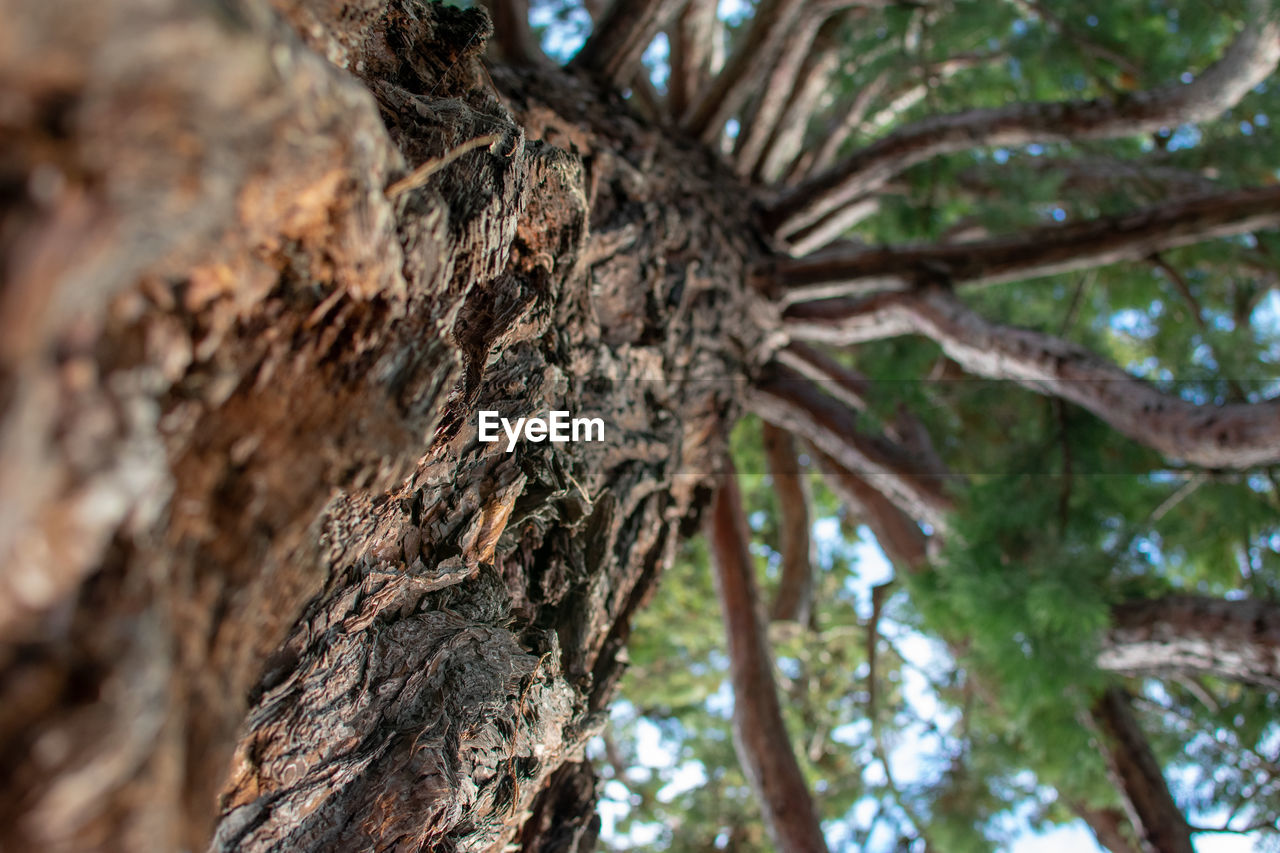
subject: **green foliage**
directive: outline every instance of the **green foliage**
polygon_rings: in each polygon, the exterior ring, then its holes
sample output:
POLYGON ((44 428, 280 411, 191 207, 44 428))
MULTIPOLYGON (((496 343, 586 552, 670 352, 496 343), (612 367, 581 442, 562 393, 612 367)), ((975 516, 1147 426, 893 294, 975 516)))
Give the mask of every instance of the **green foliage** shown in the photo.
MULTIPOLYGON (((965 478, 943 552, 928 570, 898 579, 878 625, 876 727, 889 754, 915 743, 919 766, 888 784, 871 727, 867 673, 869 585, 882 580, 860 544, 869 534, 816 478, 813 515, 822 553, 814 629, 775 626, 772 632, 791 737, 837 849, 921 849, 985 851, 1007 844, 1029 826, 1043 828, 1075 819, 1068 803, 1119 806, 1084 720, 1093 697, 1109 680, 1093 664, 1112 609, 1118 602, 1179 592, 1280 599, 1280 470, 1230 473, 1185 469, 1134 443, 1088 414, 1015 385, 963 377, 933 343, 902 337, 831 354, 876 380, 861 429, 880 433, 905 408, 926 427, 947 467, 965 478), (934 638, 928 661, 907 652, 925 637, 934 638)), ((832 90, 832 112, 814 118, 810 140, 819 141, 852 95, 885 74, 889 80, 871 115, 926 78, 928 64, 966 53, 990 57, 966 71, 933 80, 923 98, 878 130, 865 129, 847 142, 851 150, 923 116, 1029 101, 1117 97, 1196 73, 1214 61, 1244 21, 1242 1, 1118 0, 1103 7, 1074 0, 1023 3, 897 4, 859 16, 845 32, 845 71, 832 90)), ((1263 233, 1165 251, 1158 258, 962 294, 984 317, 1065 337, 1188 401, 1221 403, 1275 396, 1280 358, 1280 237, 1263 233)), ((1072 219, 1115 215, 1206 187, 1256 186, 1276 181, 1280 84, 1262 84, 1220 120, 1132 139, 1048 144, 954 154, 924 162, 899 177, 878 214, 858 225, 853 236, 875 246, 935 242, 975 228, 990 236, 1072 219)), ((630 770, 619 781, 629 810, 613 842, 628 849, 765 851, 770 848, 733 752, 724 639, 703 544, 689 544, 636 625, 614 736, 630 770), (674 764, 641 771, 640 741, 654 727, 674 764), (701 768, 704 784, 671 788, 681 766, 701 768), (658 833, 652 842, 630 844, 617 840, 636 827, 658 833)), ((1189 686, 1176 680, 1130 680, 1141 720, 1181 805, 1204 826, 1237 813, 1235 827, 1280 815, 1280 731, 1276 696, 1207 678, 1189 686)), ((747 417, 732 436, 763 597, 772 597, 778 574, 778 507, 765 471, 758 421, 747 417)), ((729 23, 730 46, 745 30, 745 13, 729 23)))

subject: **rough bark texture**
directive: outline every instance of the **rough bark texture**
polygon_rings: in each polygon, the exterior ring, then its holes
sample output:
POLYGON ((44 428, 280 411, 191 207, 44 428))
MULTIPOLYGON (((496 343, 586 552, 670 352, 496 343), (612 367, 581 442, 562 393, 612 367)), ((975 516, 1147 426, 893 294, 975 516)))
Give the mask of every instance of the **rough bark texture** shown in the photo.
POLYGON ((483 15, 416 4, 196 4, 175 0, 58 4, 4 0, 0 82, 7 99, 0 239, 6 264, 0 331, 0 498, 6 506, 0 531, 0 733, 5 773, 0 842, 5 851, 164 850, 330 850, 498 850, 518 837, 529 851, 590 848, 594 786, 580 756, 621 670, 615 656, 680 533, 693 530, 710 437, 733 408, 722 380, 743 375, 759 333, 731 325, 754 314, 740 285, 756 252, 731 175, 697 149, 680 149, 631 119, 619 97, 563 72, 491 68, 496 93, 474 60, 489 29, 483 15), (479 444, 474 413, 482 407, 513 417, 560 409, 607 419, 607 441, 594 444, 479 444), (441 167, 447 152, 492 133, 498 138, 441 167))
POLYGON ((1261 600, 1227 600, 1187 596, 1170 597, 1125 603, 1112 610, 1112 624, 1097 662, 1101 668, 1131 675, 1197 673, 1253 684, 1272 690, 1280 690, 1280 606, 1261 600))

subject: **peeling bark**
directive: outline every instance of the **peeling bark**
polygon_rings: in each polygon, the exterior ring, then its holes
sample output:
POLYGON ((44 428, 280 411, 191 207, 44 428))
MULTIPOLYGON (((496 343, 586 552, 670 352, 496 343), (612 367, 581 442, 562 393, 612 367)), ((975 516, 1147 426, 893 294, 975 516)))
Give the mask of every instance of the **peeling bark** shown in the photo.
POLYGON ((781 713, 770 652, 766 644, 766 623, 759 611, 753 561, 748 549, 749 535, 734 471, 726 460, 727 469, 713 497, 707 525, 718 594, 726 630, 734 698, 734 724, 735 744, 743 770, 754 790, 770 836, 779 849, 799 853, 825 853, 827 847, 808 788, 793 753, 781 713))
POLYGON ((1166 127, 1211 120, 1234 105, 1255 86, 1273 73, 1280 58, 1280 28, 1268 0, 1253 0, 1249 16, 1256 24, 1245 27, 1220 60, 1187 84, 1176 83, 1118 98, 1075 102, 1020 104, 927 118, 903 128, 861 150, 827 172, 814 176, 783 196, 770 210, 769 226, 783 237, 816 221, 829 212, 879 188, 906 168, 936 156, 983 146, 1016 146, 1037 142, 1074 141, 1122 137, 1154 132, 1166 127))
POLYGON ((1100 668, 1130 675, 1196 673, 1256 685, 1267 689, 1280 690, 1280 607, 1268 602, 1253 600, 1228 600, 1186 596, 1173 596, 1159 599, 1128 602, 1113 609, 1111 626, 1097 661, 1100 668))

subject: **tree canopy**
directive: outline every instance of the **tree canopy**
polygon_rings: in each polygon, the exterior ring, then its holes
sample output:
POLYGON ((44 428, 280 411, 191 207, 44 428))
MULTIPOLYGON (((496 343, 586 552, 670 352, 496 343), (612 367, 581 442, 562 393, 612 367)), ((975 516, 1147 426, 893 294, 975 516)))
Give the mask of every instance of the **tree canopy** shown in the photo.
MULTIPOLYGON (((789 362, 859 410, 858 431, 926 442, 952 501, 937 511, 899 499, 907 527, 892 528, 894 507, 873 506, 888 477, 848 478, 813 435, 767 404, 738 428, 733 447, 763 600, 774 602, 770 636, 790 739, 834 849, 987 850, 1028 830, 1083 820, 1111 850, 1139 849, 1090 712, 1104 694, 1123 697, 1193 831, 1245 832, 1260 844, 1275 844, 1280 792, 1276 694, 1261 662, 1249 678, 1218 663, 1178 661, 1165 644, 1140 663, 1122 663, 1125 626, 1156 618, 1134 606, 1183 599, 1275 605, 1280 557, 1274 403, 1280 354, 1280 240, 1275 231, 1277 161, 1274 17, 1262 4, 1015 2, 721 6, 693 3, 660 27, 630 88, 638 109, 715 144, 739 173, 776 189, 770 215, 796 256, 835 246, 779 267, 793 340, 817 344, 789 362), (1160 412, 1235 407, 1264 420, 1256 458, 1219 456, 1152 433, 1160 412), (1190 208, 1242 189, 1257 193, 1259 220, 1215 240, 1190 208), (736 96, 734 58, 747 56, 766 69, 736 96), (698 61, 714 75, 701 104, 689 93, 698 61), (1226 91, 1219 80, 1233 60, 1258 65, 1226 91), (867 545, 877 541, 895 568, 886 579, 867 545), (777 608, 798 595, 806 601, 800 619, 777 608), (922 274, 944 283, 935 293, 919 290, 922 274), (787 448, 766 451, 772 430, 787 448)), ((619 849, 772 849, 732 746, 730 667, 704 547, 689 545, 636 625, 622 707, 600 758, 619 849)), ((535 4, 535 20, 584 21, 587 10, 535 4)), ((566 37, 563 22, 543 31, 544 44, 566 37)), ((1162 642, 1186 635, 1194 618, 1169 629, 1162 642)), ((1275 610, 1255 617, 1275 629, 1275 610)))

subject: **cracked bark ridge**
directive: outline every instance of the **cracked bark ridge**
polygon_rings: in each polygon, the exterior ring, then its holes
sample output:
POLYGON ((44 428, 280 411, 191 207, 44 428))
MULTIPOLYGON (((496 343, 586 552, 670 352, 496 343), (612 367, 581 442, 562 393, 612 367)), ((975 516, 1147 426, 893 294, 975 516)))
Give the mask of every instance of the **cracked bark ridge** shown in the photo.
POLYGON ((5 185, 38 190, 5 197, 0 223, 8 280, 0 315, 4 521, 0 526, 0 738, 5 776, 0 845, 16 851, 387 849, 498 850, 519 837, 528 850, 589 848, 594 790, 580 756, 618 677, 630 620, 695 518, 699 484, 712 467, 708 439, 733 412, 734 383, 761 357, 747 272, 757 254, 738 183, 708 155, 659 138, 591 80, 547 69, 492 69, 493 89, 476 61, 490 27, 484 14, 408 2, 196 5, 172 0, 50 4, 3 0, 8 33, 0 80, 33 121, 6 127, 5 185), (561 408, 607 421, 605 443, 506 447, 477 442, 474 411, 483 406, 515 418, 561 408), (385 191, 418 167, 490 133, 499 136, 392 198, 385 191))

